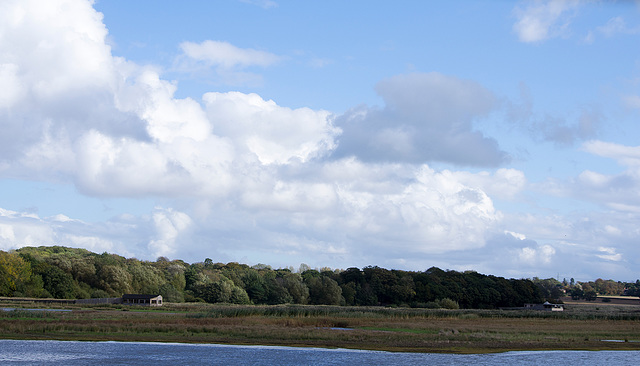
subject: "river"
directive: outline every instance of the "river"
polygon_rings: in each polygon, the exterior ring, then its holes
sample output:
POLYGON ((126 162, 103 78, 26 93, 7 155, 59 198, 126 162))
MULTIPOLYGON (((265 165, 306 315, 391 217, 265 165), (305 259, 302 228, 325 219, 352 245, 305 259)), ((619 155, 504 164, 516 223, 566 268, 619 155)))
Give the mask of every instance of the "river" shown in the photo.
POLYGON ((242 346, 207 344, 150 343, 130 342, 100 342, 0 340, 0 365, 38 365, 47 364, 80 365, 100 364, 119 365, 369 365, 381 366, 386 365, 535 365, 573 364, 610 365, 636 365, 640 357, 640 351, 525 351, 490 354, 457 355, 451 354, 419 353, 400 353, 358 350, 257 346, 242 346))

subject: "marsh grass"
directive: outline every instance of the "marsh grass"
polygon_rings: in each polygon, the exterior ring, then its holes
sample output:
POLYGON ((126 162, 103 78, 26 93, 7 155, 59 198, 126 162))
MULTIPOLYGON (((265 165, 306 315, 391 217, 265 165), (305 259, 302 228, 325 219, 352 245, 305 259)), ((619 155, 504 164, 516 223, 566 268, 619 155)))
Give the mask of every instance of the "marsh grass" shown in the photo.
POLYGON ((107 306, 77 308, 70 312, 53 312, 20 310, 0 312, 0 338, 33 339, 148 341, 280 345, 373 349, 399 351, 440 352, 492 352, 508 350, 553 349, 640 349, 640 343, 631 342, 640 339, 640 313, 632 309, 622 313, 595 311, 568 311, 564 313, 525 312, 490 310, 451 310, 394 308, 284 305, 280 306, 254 306, 191 304, 168 304, 162 308, 143 311, 139 308, 107 306), (601 342, 602 339, 630 340, 628 342, 601 342))

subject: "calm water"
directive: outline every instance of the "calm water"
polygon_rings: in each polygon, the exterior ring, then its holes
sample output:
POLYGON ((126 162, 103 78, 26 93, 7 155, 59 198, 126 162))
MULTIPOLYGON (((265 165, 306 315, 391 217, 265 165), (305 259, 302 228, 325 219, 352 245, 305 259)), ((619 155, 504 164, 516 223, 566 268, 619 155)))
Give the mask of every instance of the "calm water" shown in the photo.
POLYGON ((497 354, 467 355, 401 353, 356 350, 255 346, 245 346, 157 343, 89 342, 33 341, 0 340, 0 365, 40 365, 48 363, 70 365, 106 364, 113 365, 272 365, 460 365, 552 365, 556 364, 625 365, 637 365, 640 355, 640 351, 555 351, 533 352, 512 352, 497 354))

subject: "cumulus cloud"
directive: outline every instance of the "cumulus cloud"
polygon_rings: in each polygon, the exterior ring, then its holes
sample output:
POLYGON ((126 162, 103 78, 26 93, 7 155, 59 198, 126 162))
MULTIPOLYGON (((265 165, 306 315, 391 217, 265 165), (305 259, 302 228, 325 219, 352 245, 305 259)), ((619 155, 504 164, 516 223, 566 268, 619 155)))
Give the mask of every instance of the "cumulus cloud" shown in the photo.
POLYGON ((536 247, 525 247, 521 249, 517 252, 518 260, 530 266, 543 264, 549 264, 553 258, 556 253, 556 251, 552 246, 548 245, 543 245, 536 247))
POLYGON ((177 250, 176 246, 180 235, 192 226, 193 222, 187 214, 171 209, 163 209, 157 208, 153 215, 153 222, 157 233, 157 237, 149 242, 148 247, 153 256, 157 257, 162 256, 168 256, 174 254, 177 250))
POLYGON ((322 174, 334 177, 339 208, 336 222, 332 224, 346 232, 351 233, 370 245, 385 247, 392 244, 395 249, 401 249, 405 253, 434 253, 483 246, 485 241, 485 233, 501 219, 501 214, 495 210, 492 200, 479 188, 461 183, 454 175, 447 172, 437 172, 427 166, 422 166, 410 171, 391 165, 366 165, 354 159, 344 159, 327 166, 322 174))
POLYGON ((279 106, 272 100, 266 101, 256 94, 245 94, 236 92, 226 93, 206 93, 203 97, 209 119, 214 126, 215 133, 230 138, 239 149, 253 153, 263 164, 280 163, 285 163, 293 159, 298 161, 305 162, 312 158, 324 155, 335 148, 335 136, 341 132, 332 125, 332 115, 326 111, 317 111, 307 108, 292 109, 279 106))
POLYGON ((62 243, 66 246, 76 248, 81 248, 89 250, 96 253, 105 253, 103 252, 113 253, 117 251, 123 255, 132 255, 131 251, 122 252, 122 248, 118 248, 111 240, 101 237, 95 235, 91 236, 83 236, 69 233, 69 234, 60 235, 59 239, 57 241, 58 243, 62 243))
MULTIPOLYGON (((0 160, 15 159, 18 151, 42 138, 44 134, 53 129, 60 135, 74 135, 87 119, 97 124, 105 121, 100 117, 102 104, 108 103, 110 91, 117 78, 114 72, 115 59, 110 56, 110 48, 103 42, 107 32, 101 21, 101 15, 93 10, 88 2, 72 1, 49 2, 39 5, 37 1, 7 1, 0 6, 0 82, 3 86, 0 96, 0 122, 4 130, 0 137, 0 160)), ((130 132, 138 126, 123 126, 120 121, 126 119, 121 113, 113 116, 114 123, 102 124, 113 132, 130 132)))
POLYGON ((513 29, 521 42, 531 43, 544 41, 550 38, 561 37, 567 35, 573 12, 585 1, 581 0, 537 0, 532 2, 525 2, 526 6, 519 6, 514 9, 514 13, 517 19, 516 23, 513 25, 513 29))
POLYGON ((509 200, 513 199, 526 188, 527 182, 524 172, 514 169, 501 168, 492 173, 485 171, 476 173, 472 173, 464 171, 451 172, 450 174, 454 175, 458 181, 467 185, 480 188, 490 196, 499 199, 509 200))
MULTIPOLYGON (((162 79, 158 70, 134 64, 113 56, 105 42, 106 30, 99 15, 87 2, 70 0, 41 7, 28 1, 5 3, 1 35, 7 40, 1 43, 0 75, 3 85, 16 85, 15 91, 2 93, 0 116, 3 133, 0 137, 0 171, 6 176, 73 181, 83 193, 104 196, 167 195, 226 195, 236 184, 233 171, 241 166, 249 154, 258 157, 258 163, 285 163, 291 160, 305 161, 327 153, 336 145, 332 138, 340 131, 333 127, 329 112, 303 108, 292 110, 262 99, 256 95, 213 93, 205 95, 206 112, 199 102, 189 98, 179 99, 174 97, 177 85, 162 79)), ((227 44, 218 49, 206 43, 188 49, 192 56, 212 62, 216 60, 224 67, 243 67, 251 65, 268 65, 276 60, 270 54, 239 49, 227 44), (215 59, 215 49, 224 51, 215 59)))
MULTIPOLYGON (((157 209, 146 217, 121 218, 94 225, 60 215, 47 219, 11 216, 1 229, 5 247, 33 244, 59 243, 144 256, 172 255, 190 238, 195 245, 211 246, 201 235, 212 227, 219 237, 232 226, 238 232, 252 232, 271 240, 264 249, 281 248, 285 252, 307 251, 309 256, 330 255, 342 256, 367 253, 371 245, 386 252, 390 244, 412 253, 434 253, 483 246, 486 231, 501 218, 483 188, 498 180, 518 191, 518 173, 503 170, 493 176, 457 175, 451 171, 439 172, 419 163, 426 159, 481 164, 495 164, 503 157, 494 142, 471 129, 472 121, 491 112, 495 102, 493 95, 475 83, 437 74, 404 75, 381 82, 377 89, 388 103, 384 111, 369 110, 366 119, 377 127, 376 136, 357 136, 352 128, 344 142, 347 150, 356 148, 348 141, 381 138, 387 128, 400 140, 408 138, 417 155, 396 155, 393 160, 418 164, 367 163, 352 157, 332 156, 342 132, 330 112, 306 108, 290 109, 256 95, 234 92, 205 94, 201 101, 175 98, 177 84, 162 79, 160 71, 112 56, 105 42, 106 30, 99 14, 83 1, 70 1, 72 15, 57 8, 48 9, 69 21, 64 22, 41 15, 37 28, 28 15, 36 3, 14 1, 3 13, 16 15, 0 25, 5 36, 7 26, 23 32, 26 41, 19 44, 2 43, 2 80, 17 86, 13 94, 3 94, 0 122, 5 128, 1 170, 2 175, 74 183, 82 193, 103 197, 128 197, 151 196, 180 198, 187 210, 157 209), (53 47, 41 49, 38 37, 50 37, 53 47), (417 136, 403 135, 403 128, 419 132, 417 136), (426 151, 420 151, 425 144, 437 145, 426 151), (127 239, 139 244, 126 249, 127 239), (294 241, 307 244, 295 249, 294 241), (292 232, 285 241, 282 232, 292 232)), ((225 43, 182 44, 186 56, 215 67, 236 69, 271 65, 278 58, 262 51, 240 49, 225 43)), ((258 237, 242 244, 254 252, 258 237)), ((355 155, 366 160, 371 151, 355 155)))
MULTIPOLYGON (((178 84, 163 79, 161 70, 114 57, 105 40, 107 33, 100 14, 84 1, 7 1, 0 4, 0 85, 7 86, 0 91, 0 176, 74 184, 81 193, 98 197, 153 197, 164 202, 144 215, 122 214, 100 223, 86 223, 65 211, 51 217, 0 209, 0 250, 29 245, 68 245, 151 260, 161 255, 200 261, 204 253, 221 261, 267 262, 274 265, 313 264, 404 266, 413 270, 454 261, 457 269, 499 268, 492 262, 499 261, 507 273, 527 266, 533 272, 551 264, 571 246, 557 237, 566 232, 576 242, 590 242, 592 246, 579 248, 578 259, 615 262, 640 235, 634 210, 613 210, 611 217, 584 217, 567 220, 554 216, 505 216, 496 208, 494 200, 516 200, 532 185, 522 171, 506 168, 474 172, 432 169, 428 161, 488 167, 497 166, 507 158, 494 140, 481 134, 473 125, 496 110, 497 98, 478 83, 436 73, 399 75, 382 81, 375 88, 386 104, 382 108, 360 107, 337 117, 326 111, 307 108, 289 108, 255 94, 211 92, 200 98, 176 98, 178 84)), ((637 187, 638 152, 636 148, 595 141, 583 145, 586 151, 614 159, 628 168, 618 176, 586 171, 569 184, 558 183, 557 190, 573 188, 612 207, 640 208, 637 187)), ((224 42, 183 44, 183 58, 199 67, 242 73, 255 67, 269 67, 281 58, 264 51, 239 48, 224 42)), ((592 123, 587 120, 558 141, 589 137, 592 123)), ((549 137, 566 135, 550 128, 549 137)))
POLYGON ((496 100, 492 93, 476 83, 436 73, 417 73, 396 76, 382 81, 377 85, 376 90, 386 103, 384 109, 362 107, 351 110, 336 120, 336 125, 343 130, 335 156, 355 156, 365 161, 382 161, 420 163, 435 161, 446 162, 463 165, 496 166, 507 160, 506 154, 500 150, 495 140, 487 137, 473 128, 473 122, 488 115, 496 107, 496 100))
POLYGON ((37 215, 17 212, 0 208, 0 249, 6 250, 16 248, 16 246, 35 246, 51 244, 55 242, 53 239, 53 231, 50 226, 43 222, 37 215))
POLYGON ((157 207, 152 215, 136 217, 129 215, 125 217, 116 217, 105 222, 97 223, 90 223, 60 215, 49 217, 40 217, 34 214, 7 210, 0 208, 0 250, 14 249, 26 246, 61 245, 78 248, 84 248, 99 253, 105 252, 116 253, 125 256, 149 259, 153 259, 162 255, 169 255, 175 253, 176 245, 180 245, 183 237, 188 236, 193 223, 189 216, 179 211, 157 207))

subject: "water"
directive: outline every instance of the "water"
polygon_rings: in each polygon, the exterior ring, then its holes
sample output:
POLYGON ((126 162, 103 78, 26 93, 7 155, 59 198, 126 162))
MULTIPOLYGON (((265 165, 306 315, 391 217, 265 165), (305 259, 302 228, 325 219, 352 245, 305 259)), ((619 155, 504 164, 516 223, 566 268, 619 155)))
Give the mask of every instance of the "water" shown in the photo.
POLYGON ((101 342, 38 341, 0 340, 0 365, 39 365, 51 363, 69 365, 107 364, 112 365, 285 365, 459 365, 510 365, 579 364, 606 365, 636 365, 640 356, 640 351, 549 351, 511 352, 496 354, 485 354, 463 355, 423 353, 399 353, 357 350, 256 346, 241 346, 206 344, 101 342))

